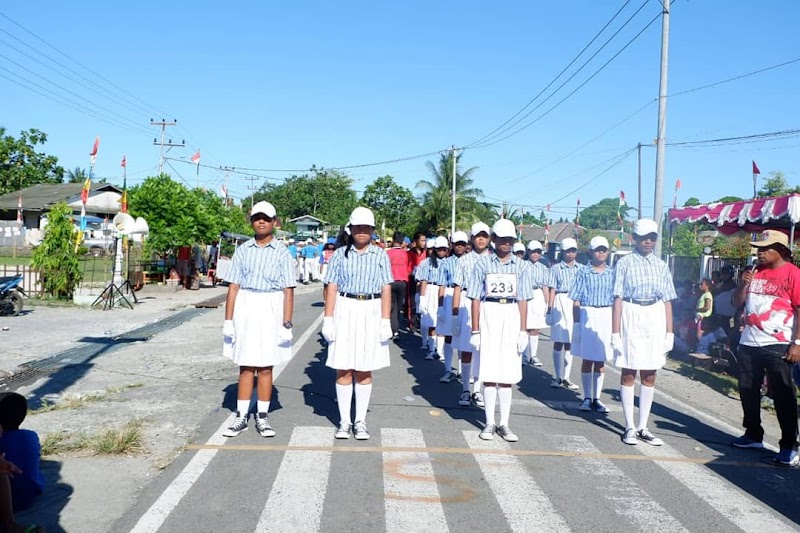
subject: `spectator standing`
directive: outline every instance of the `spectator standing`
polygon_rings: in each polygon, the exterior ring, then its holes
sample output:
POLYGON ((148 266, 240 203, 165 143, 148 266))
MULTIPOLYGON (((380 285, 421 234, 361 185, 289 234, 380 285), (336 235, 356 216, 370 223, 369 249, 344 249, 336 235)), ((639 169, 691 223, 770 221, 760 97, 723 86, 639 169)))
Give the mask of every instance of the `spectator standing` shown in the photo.
POLYGON ((696 341, 699 341, 703 334, 703 321, 711 316, 713 310, 714 298, 711 289, 711 280, 704 278, 701 282, 699 286, 700 293, 695 308, 696 341))
POLYGON ((409 261, 411 272, 407 286, 406 311, 410 330, 413 331, 416 300, 416 295, 418 295, 418 289, 416 277, 417 270, 421 262, 426 259, 426 244, 427 239, 425 233, 418 232, 414 234, 410 249, 408 251, 409 261))
POLYGON ((404 236, 401 232, 395 232, 393 236, 393 246, 387 252, 390 262, 393 280, 391 287, 391 313, 390 315, 393 337, 397 337, 400 326, 403 307, 406 301, 409 278, 411 275, 411 268, 410 259, 408 253, 402 249, 402 245, 404 236))

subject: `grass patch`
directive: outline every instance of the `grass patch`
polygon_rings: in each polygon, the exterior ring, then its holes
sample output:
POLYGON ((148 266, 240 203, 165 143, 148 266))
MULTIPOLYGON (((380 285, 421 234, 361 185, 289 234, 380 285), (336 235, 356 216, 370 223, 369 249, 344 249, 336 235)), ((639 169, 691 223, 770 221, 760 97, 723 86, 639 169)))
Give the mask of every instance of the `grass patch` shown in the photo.
POLYGON ((65 431, 48 433, 41 442, 42 456, 49 456, 73 452, 84 452, 96 455, 133 455, 144 451, 143 434, 142 430, 143 424, 142 420, 135 419, 118 429, 107 429, 95 434, 78 433, 71 435, 65 431))
POLYGON ((0 256, 0 265, 16 266, 23 265, 29 265, 31 260, 30 256, 24 257, 19 256, 15 257, 11 256, 0 256))
POLYGON ((694 381, 700 382, 721 393, 729 397, 739 399, 738 388, 738 380, 730 375, 713 372, 700 367, 695 366, 683 361, 668 360, 665 366, 671 370, 694 381))
POLYGON ((52 411, 72 409, 80 409, 90 403, 100 401, 106 399, 111 395, 115 395, 130 389, 144 387, 142 382, 114 387, 110 387, 102 391, 83 394, 76 394, 66 395, 56 402, 52 402, 42 398, 39 407, 30 411, 33 415, 52 411))

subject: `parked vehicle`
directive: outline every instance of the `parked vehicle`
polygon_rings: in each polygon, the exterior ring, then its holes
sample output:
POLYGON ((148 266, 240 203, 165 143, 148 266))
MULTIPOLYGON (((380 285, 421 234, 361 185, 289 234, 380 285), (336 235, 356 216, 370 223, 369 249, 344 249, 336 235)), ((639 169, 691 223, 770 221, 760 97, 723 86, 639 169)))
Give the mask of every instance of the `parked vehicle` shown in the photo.
POLYGON ((0 277, 0 315, 5 316, 16 316, 22 312, 25 293, 21 285, 23 280, 23 274, 6 277, 0 277))

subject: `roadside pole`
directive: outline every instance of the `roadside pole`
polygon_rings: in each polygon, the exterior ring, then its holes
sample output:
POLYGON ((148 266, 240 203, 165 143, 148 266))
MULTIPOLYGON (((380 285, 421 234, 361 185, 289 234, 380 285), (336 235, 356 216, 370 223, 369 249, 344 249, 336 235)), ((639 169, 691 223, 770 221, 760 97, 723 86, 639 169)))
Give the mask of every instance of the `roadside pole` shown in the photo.
MULTIPOLYGON (((665 167, 666 119, 668 62, 669 38, 669 21, 670 9, 669 0, 661 0, 663 10, 662 15, 662 38, 659 95, 658 123, 656 145, 656 173, 654 199, 654 219, 660 228, 663 221, 663 183, 665 167)), ((654 250, 657 256, 661 255, 662 239, 658 239, 654 250)))

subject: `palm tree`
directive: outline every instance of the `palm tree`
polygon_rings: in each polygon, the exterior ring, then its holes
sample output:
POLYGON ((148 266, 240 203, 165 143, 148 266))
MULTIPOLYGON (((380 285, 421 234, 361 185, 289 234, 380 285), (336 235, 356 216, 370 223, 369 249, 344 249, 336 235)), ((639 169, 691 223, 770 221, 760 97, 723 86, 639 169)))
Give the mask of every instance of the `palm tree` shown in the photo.
POLYGON ((68 170, 66 175, 68 183, 82 183, 88 178, 88 174, 85 169, 79 168, 81 167, 77 167, 73 170, 68 170))
MULTIPOLYGON (((422 190, 422 199, 420 209, 420 228, 437 233, 445 232, 450 229, 451 219, 453 172, 453 152, 441 155, 438 166, 430 161, 426 162, 426 166, 430 172, 432 180, 421 180, 416 184, 417 188, 422 190)), ((484 194, 480 189, 473 187, 473 181, 472 176, 478 167, 473 167, 463 172, 458 172, 458 163, 461 157, 457 155, 455 160, 456 164, 456 226, 463 228, 486 216, 486 207, 477 199, 484 194)))

